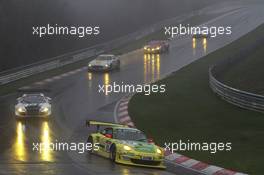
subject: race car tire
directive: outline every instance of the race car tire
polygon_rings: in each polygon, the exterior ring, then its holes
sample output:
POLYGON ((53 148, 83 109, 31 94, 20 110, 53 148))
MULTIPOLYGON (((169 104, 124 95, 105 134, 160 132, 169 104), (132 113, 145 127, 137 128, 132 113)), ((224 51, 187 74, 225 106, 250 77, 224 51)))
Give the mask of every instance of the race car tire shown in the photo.
POLYGON ((116 146, 114 145, 112 145, 110 149, 110 158, 114 163, 116 160, 116 146))
POLYGON ((93 139, 90 135, 87 140, 87 143, 90 143, 92 145, 91 150, 88 150, 88 154, 89 152, 90 154, 94 152, 93 150, 94 148, 93 143, 93 139))

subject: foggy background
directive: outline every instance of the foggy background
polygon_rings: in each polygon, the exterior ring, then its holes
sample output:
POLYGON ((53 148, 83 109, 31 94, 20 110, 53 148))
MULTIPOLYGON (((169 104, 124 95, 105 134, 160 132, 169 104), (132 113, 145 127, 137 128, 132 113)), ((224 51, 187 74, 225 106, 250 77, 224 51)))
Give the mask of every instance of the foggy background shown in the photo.
POLYGON ((183 13, 189 12, 195 9, 201 8, 208 4, 217 2, 217 0, 44 0, 0 0, 0 71, 28 64, 65 53, 84 48, 116 38, 135 31, 143 27, 167 18, 174 17, 183 13), (58 36, 44 37, 40 38, 36 35, 32 35, 32 26, 45 26, 49 23, 54 25, 57 24, 63 26, 68 26, 72 25, 77 26, 100 26, 100 34, 95 37, 88 37, 80 38, 76 36, 58 36))

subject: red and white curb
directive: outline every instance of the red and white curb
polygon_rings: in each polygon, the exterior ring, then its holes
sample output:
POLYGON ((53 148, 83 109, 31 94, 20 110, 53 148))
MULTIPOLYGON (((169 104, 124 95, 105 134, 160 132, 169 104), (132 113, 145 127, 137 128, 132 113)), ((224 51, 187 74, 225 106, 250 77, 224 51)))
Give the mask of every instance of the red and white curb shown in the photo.
MULTIPOLYGON (((201 173, 201 174, 210 175, 245 175, 247 174, 237 172, 219 167, 218 166, 210 165, 206 163, 193 159, 177 153, 171 153, 170 151, 166 151, 165 156, 166 162, 172 163, 180 166, 189 170, 201 173)), ((132 97, 131 94, 130 96, 126 96, 124 97, 116 104, 114 113, 115 117, 115 122, 127 125, 133 127, 135 127, 135 125, 132 121, 129 115, 128 110, 128 105, 129 101, 132 97)))

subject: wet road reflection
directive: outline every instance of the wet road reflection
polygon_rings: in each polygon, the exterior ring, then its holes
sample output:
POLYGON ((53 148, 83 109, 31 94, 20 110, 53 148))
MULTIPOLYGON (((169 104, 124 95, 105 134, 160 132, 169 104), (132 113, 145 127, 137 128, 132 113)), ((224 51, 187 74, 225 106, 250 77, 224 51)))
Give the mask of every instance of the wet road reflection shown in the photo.
MULTIPOLYGON (((152 175, 158 175, 165 174, 163 175, 167 174, 167 173, 161 170, 157 170, 145 169, 138 169, 138 167, 136 168, 131 167, 127 168, 126 167, 122 167, 121 172, 122 175, 130 175, 137 174, 152 175)), ((170 174, 169 172, 168 174, 170 174)))
POLYGON ((144 54, 144 83, 149 83, 150 81, 152 82, 160 78, 160 54, 144 54))
POLYGON ((42 152, 41 153, 41 159, 44 161, 52 161, 52 153, 50 147, 51 140, 50 133, 50 129, 47 121, 44 121, 42 124, 41 142, 44 146, 44 148, 42 152))
POLYGON ((203 38, 203 48, 205 55, 207 52, 207 38, 203 38))
POLYGON ((92 82, 93 78, 93 74, 90 72, 87 73, 88 85, 90 91, 92 89, 93 81, 92 82))
POLYGON ((194 38, 192 40, 192 45, 193 55, 195 56, 196 55, 196 51, 198 48, 197 49, 197 44, 198 44, 200 43, 196 43, 200 41, 202 45, 203 49, 203 53, 206 54, 207 52, 208 42, 207 38, 203 38, 202 40, 194 38))
POLYGON ((122 175, 130 175, 131 174, 129 169, 125 168, 123 169, 122 170, 122 175))
POLYGON ((196 55, 196 38, 193 38, 192 41, 193 55, 196 55))
POLYGON ((88 80, 91 81, 92 79, 92 73, 90 72, 88 72, 88 80))
POLYGON ((156 70, 157 74, 157 79, 160 79, 160 54, 157 55, 156 65, 156 69, 157 71, 156 70))
POLYGON ((31 120, 29 121, 17 121, 16 124, 16 135, 15 140, 12 147, 12 152, 11 154, 14 159, 14 160, 26 162, 35 160, 38 161, 47 161, 52 162, 53 160, 53 152, 51 148, 50 150, 50 146, 52 142, 51 132, 48 121, 31 120), (38 152, 37 150, 33 150, 33 143, 36 144, 41 144, 41 152, 40 150, 40 146, 38 152))
POLYGON ((15 144, 14 148, 15 158, 20 161, 26 161, 27 159, 26 149, 25 142, 25 125, 22 124, 22 122, 17 122, 16 127, 16 135, 15 144))
POLYGON ((105 95, 108 96, 109 94, 107 90, 107 88, 110 83, 110 77, 109 73, 105 73, 103 79, 104 84, 105 88, 105 95))

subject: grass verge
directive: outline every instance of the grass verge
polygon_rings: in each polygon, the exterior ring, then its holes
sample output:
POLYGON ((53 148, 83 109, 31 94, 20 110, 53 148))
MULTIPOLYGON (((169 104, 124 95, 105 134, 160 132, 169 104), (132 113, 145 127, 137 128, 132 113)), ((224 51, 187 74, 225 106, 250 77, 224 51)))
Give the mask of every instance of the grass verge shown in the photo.
POLYGON ((251 174, 263 174, 264 170, 263 161, 264 149, 264 127, 264 118, 263 114, 242 109, 232 105, 222 100, 212 92, 208 85, 208 68, 220 60, 237 54, 241 49, 255 41, 259 36, 263 35, 264 24, 252 32, 227 46, 214 52, 195 62, 183 68, 167 78, 158 82, 158 84, 166 84, 167 89, 165 94, 153 94, 149 96, 145 96, 142 94, 138 94, 133 97, 129 104, 129 113, 138 128, 146 132, 147 135, 152 136, 157 143, 163 146, 165 142, 178 142, 179 140, 195 142, 232 142, 232 150, 227 152, 225 151, 220 151, 214 154, 204 151, 186 151, 181 153, 185 155, 208 163, 251 174))
POLYGON ((232 87, 242 90, 250 92, 264 95, 264 78, 263 80, 264 71, 263 67, 264 63, 264 46, 262 45, 261 47, 257 49, 249 56, 240 62, 227 68, 225 72, 222 74, 222 78, 223 82, 224 82, 232 87))

